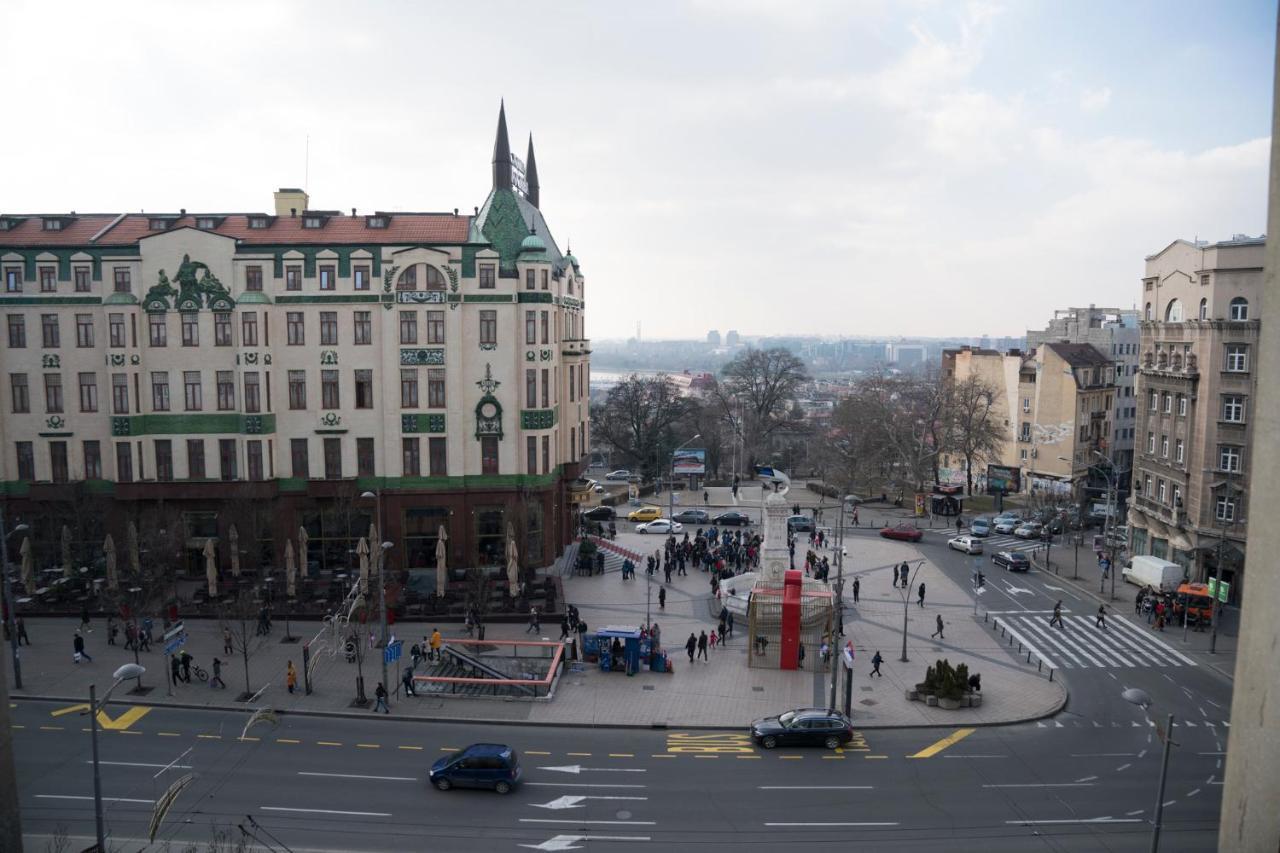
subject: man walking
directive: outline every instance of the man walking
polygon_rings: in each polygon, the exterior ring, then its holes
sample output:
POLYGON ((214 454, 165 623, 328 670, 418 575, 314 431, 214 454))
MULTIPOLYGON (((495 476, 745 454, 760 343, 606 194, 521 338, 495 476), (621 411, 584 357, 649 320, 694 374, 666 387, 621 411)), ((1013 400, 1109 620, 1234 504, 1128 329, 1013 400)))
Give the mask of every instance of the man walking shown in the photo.
POLYGON ((1102 603, 1099 607, 1095 626, 1103 630, 1107 630, 1105 615, 1106 605, 1102 603))
POLYGON ((80 662, 81 658, 92 663, 92 658, 85 650, 85 642, 81 631, 77 629, 74 636, 73 643, 73 657, 76 663, 80 662))
POLYGON ((726 622, 728 634, 729 636, 733 636, 734 630, 734 616, 731 611, 727 613, 727 620, 726 622))
POLYGON ((925 583, 921 582, 919 585, 918 594, 918 606, 923 608, 924 604, 925 594, 925 583))
POLYGON ((287 663, 286 678, 287 689, 290 694, 294 693, 297 686, 297 674, 293 663, 290 659, 287 663))
POLYGON ((184 650, 180 654, 180 661, 182 672, 182 677, 185 682, 191 684, 191 676, 192 656, 184 650))
POLYGON ((389 708, 387 702, 387 690, 380 680, 377 684, 375 692, 376 703, 373 712, 375 713, 380 710, 389 715, 389 708))
POLYGON ((908 563, 904 561, 899 568, 899 572, 901 580, 902 587, 905 591, 909 586, 909 580, 910 568, 908 563))
POLYGON ((883 657, 878 649, 872 659, 873 669, 869 675, 869 676, 878 676, 883 677, 880 668, 883 661, 883 657))
POLYGON ((665 609, 665 604, 667 596, 666 592, 665 585, 660 587, 658 597, 660 609, 665 609))
POLYGON ((119 629, 114 620, 114 617, 109 615, 107 619, 108 643, 110 645, 116 645, 116 637, 117 639, 119 629))
POLYGON ((540 620, 538 610, 536 606, 530 608, 529 624, 525 633, 540 633, 540 620))
POLYGON ((697 656, 709 663, 708 652, 708 638, 704 629, 699 635, 697 642, 697 656))
POLYGON ((860 585, 860 580, 855 577, 853 581, 852 588, 853 601, 855 605, 859 603, 860 585))
POLYGON ((429 641, 431 656, 435 661, 439 661, 441 658, 442 636, 437 626, 433 631, 429 641))
POLYGON ((689 659, 690 664, 694 663, 694 658, 698 642, 697 637, 692 632, 686 642, 685 646, 689 659))
POLYGON ((224 653, 229 656, 233 654, 232 634, 229 627, 223 627, 223 641, 224 653))
POLYGON ((221 677, 222 662, 219 658, 214 657, 212 663, 212 675, 209 681, 210 688, 219 687, 226 690, 226 686, 221 677))
POLYGON ((1058 600, 1054 607, 1053 614, 1048 625, 1052 627, 1056 624, 1060 629, 1065 631, 1065 626, 1062 619, 1062 601, 1058 600))
POLYGON ((24 643, 29 646, 31 643, 26 629, 25 620, 22 616, 18 616, 16 620, 18 635, 18 642, 20 646, 24 643))
POLYGON ((930 637, 937 637, 941 639, 946 639, 943 634, 944 624, 943 620, 940 614, 936 614, 936 631, 930 637))
POLYGON ((405 668, 402 678, 403 689, 406 696, 416 696, 416 692, 414 688, 413 679, 413 672, 411 668, 405 668))

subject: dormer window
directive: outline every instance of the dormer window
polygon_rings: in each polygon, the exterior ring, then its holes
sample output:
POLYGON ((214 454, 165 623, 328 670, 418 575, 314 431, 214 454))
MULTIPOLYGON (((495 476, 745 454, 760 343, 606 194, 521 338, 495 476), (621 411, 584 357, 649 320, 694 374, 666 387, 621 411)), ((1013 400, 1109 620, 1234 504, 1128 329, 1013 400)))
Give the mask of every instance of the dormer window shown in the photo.
POLYGON ((0 218, 0 231, 8 231, 13 229, 17 223, 15 220, 4 218, 0 218))
POLYGON ((307 229, 320 229, 323 225, 323 218, 316 216, 303 216, 303 227, 307 229))
POLYGON ((370 216, 366 218, 366 227, 372 229, 385 229, 387 226, 387 218, 384 216, 370 216))
POLYGON ((268 217, 254 216, 248 218, 248 226, 252 229, 266 229, 268 226, 268 217))
POLYGON ((212 217, 199 217, 196 221, 197 228, 205 230, 212 230, 217 228, 220 223, 219 219, 212 217))
POLYGON ((170 224, 170 220, 163 218, 153 218, 149 220, 149 228, 152 230, 164 230, 168 228, 170 224))
POLYGON ((44 218, 42 225, 44 231, 61 231, 63 228, 63 220, 56 218, 44 218))

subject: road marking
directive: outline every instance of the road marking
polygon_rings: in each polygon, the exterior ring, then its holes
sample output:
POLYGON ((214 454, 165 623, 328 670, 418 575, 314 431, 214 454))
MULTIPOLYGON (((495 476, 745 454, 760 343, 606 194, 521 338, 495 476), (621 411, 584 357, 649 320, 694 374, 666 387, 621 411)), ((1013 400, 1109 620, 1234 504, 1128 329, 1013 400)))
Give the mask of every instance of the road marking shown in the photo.
POLYGON ((66 728, 62 726, 51 726, 41 725, 39 728, 44 731, 62 731, 66 728))
MULTIPOLYGON (((154 804, 155 800, 149 799, 102 797, 103 802, 121 802, 147 804, 154 804)), ((36 795, 36 798, 43 799, 87 800, 91 801, 95 798, 91 796, 59 795, 36 795)))
POLYGON ((1139 809, 1127 812, 1126 813, 1127 816, 1132 816, 1136 815, 1143 814, 1145 810, 1143 809, 1139 809))
MULTIPOLYGON (((151 711, 151 707, 131 706, 117 717, 112 718, 104 710, 99 710, 97 717, 98 723, 102 728, 110 730, 125 730, 151 711)), ((89 707, 87 703, 80 703, 51 711, 50 716, 57 717, 73 713, 87 713, 89 707)))
POLYGON ((538 769, 570 773, 576 775, 584 771, 591 772, 647 772, 646 768, 596 768, 584 767, 580 765, 566 765, 562 766, 539 766, 538 769))
POLYGON ((236 740, 243 742, 259 742, 261 738, 254 736, 239 736, 236 740))
POLYGON ((642 789, 648 786, 639 784, 584 783, 562 782, 524 782, 523 785, 527 786, 550 787, 606 788, 611 789, 615 788, 628 789, 642 789))
POLYGON ((767 822, 763 825, 770 827, 880 827, 899 826, 898 822, 767 822))
POLYGON ((143 734, 142 732, 122 730, 116 732, 117 734, 124 735, 132 735, 139 736, 143 734))
POLYGON ((563 795, 553 800, 540 804, 529 804, 533 807, 554 810, 562 810, 583 807, 582 800, 612 800, 647 801, 648 797, 638 796, 598 795, 563 795))
POLYGON ((168 737, 181 737, 180 733, 172 732, 156 732, 157 736, 168 737))
POLYGON ((656 825, 656 821, 599 820, 559 819, 537 819, 521 818, 518 822, 527 823, 559 824, 570 823, 577 825, 642 825, 651 826, 656 825))
POLYGON ((607 757, 614 758, 635 758, 634 754, 626 753, 609 753, 607 757))
POLYGON ((322 746, 340 747, 342 744, 338 742, 318 741, 317 740, 316 744, 322 746))
POLYGON ((741 733, 726 733, 698 734, 683 732, 672 732, 667 737, 666 750, 671 753, 748 753, 754 751, 754 746, 750 735, 741 733))
POLYGON ((1088 776, 1075 780, 1078 783, 1088 782, 1097 780, 1098 777, 1096 776, 1088 776))
POLYGON ((802 760, 804 756, 800 755, 781 755, 777 757, 781 760, 802 760))
POLYGON ((376 749, 380 748, 380 744, 356 743, 357 748, 376 749))
POLYGON ((651 754, 650 758, 663 759, 674 759, 680 757, 676 755, 670 754, 663 753, 665 754, 651 754))
POLYGON ((1094 783, 1087 783, 1073 782, 1071 783, 1018 783, 996 784, 985 784, 981 786, 984 788, 1039 788, 1062 787, 1092 787, 1094 783))
POLYGON ((570 752, 566 754, 572 757, 590 757, 593 753, 585 752, 570 752))
POLYGON ((1218 756, 1225 755, 1225 752, 1217 751, 1212 751, 1210 752, 1199 752, 1195 754, 1205 756, 1218 756))
POLYGON ((845 760, 847 756, 841 755, 825 755, 820 757, 824 760, 845 760))
POLYGON ((944 738, 912 755, 908 756, 910 758, 929 758, 944 750, 967 737, 977 730, 973 728, 961 728, 944 738))
MULTIPOLYGON (((137 762, 113 761, 102 760, 98 763, 104 765, 139 767, 150 768, 165 768, 192 769, 192 765, 147 763, 137 762)), ((83 763, 90 765, 94 763, 92 760, 87 760, 83 763)))
POLYGON ((842 786, 807 785, 785 786, 765 786, 758 786, 758 790, 873 790, 875 786, 862 786, 858 785, 842 786))
POLYGON ((276 741, 278 743, 299 744, 302 742, 297 739, 281 738, 277 738, 276 741))
POLYGON ((343 778, 388 781, 402 781, 411 782, 418 781, 416 777, 387 776, 375 775, 367 775, 321 772, 316 772, 298 771, 297 775, 307 776, 343 778))
POLYGON ((553 753, 546 751, 540 751, 526 750, 523 752, 527 755, 535 755, 548 756, 553 753))
POLYGON ((201 734, 197 734, 197 739, 221 739, 221 735, 201 734))
MULTIPOLYGON (((737 755, 736 758, 740 760, 761 760, 764 758, 759 755, 737 755)), ((670 757, 676 757, 674 756, 667 756, 670 757)))
POLYGON ((405 745, 401 745, 396 748, 403 750, 421 751, 425 748, 421 746, 405 745))
POLYGON ((1079 754, 1070 754, 1070 757, 1076 758, 1081 757, 1133 757, 1136 753, 1129 753, 1101 753, 1079 754))
POLYGON ((1127 769, 1131 766, 1130 762, 1125 764, 1121 765, 1116 768, 1115 772, 1119 772, 1127 769))
POLYGON ((50 717, 57 717, 72 713, 83 712, 87 712, 89 708, 88 703, 81 703, 57 709, 50 712, 50 717))
POLYGON ((948 759, 1001 759, 1010 757, 1006 755, 986 754, 947 754, 942 757, 948 759))
POLYGON ((390 817, 392 813, 353 811, 318 809, 261 806, 259 810, 266 811, 320 814, 327 814, 349 816, 372 817, 390 817))
POLYGON ((1201 790, 1199 787, 1188 792, 1187 796, 1190 797, 1196 796, 1201 790))
POLYGON ((577 842, 584 841, 650 841, 650 836, 616 836, 594 835, 565 835, 561 834, 539 844, 522 844, 518 846, 531 849, 549 851, 554 851, 574 849, 579 849, 577 842))
POLYGON ((864 758, 867 759, 888 759, 889 756, 885 755, 865 755, 864 758))
POLYGON ((1109 818, 1075 819, 1039 820, 1005 820, 1006 825, 1028 826, 1039 825, 1072 824, 1117 823, 1141 823, 1145 821, 1134 818, 1109 818))

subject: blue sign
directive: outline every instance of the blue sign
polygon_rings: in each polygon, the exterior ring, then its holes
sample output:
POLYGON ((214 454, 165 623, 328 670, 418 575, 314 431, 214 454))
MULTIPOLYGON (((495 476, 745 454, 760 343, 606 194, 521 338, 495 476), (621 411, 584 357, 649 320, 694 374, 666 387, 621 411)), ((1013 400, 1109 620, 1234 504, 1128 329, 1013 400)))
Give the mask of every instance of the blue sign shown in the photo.
POLYGON ((165 645, 164 650, 166 655, 172 655, 185 644, 187 636, 184 632, 167 641, 165 645))
POLYGON ((384 649, 384 662, 389 664, 400 660, 402 656, 403 641, 395 641, 388 644, 384 649))

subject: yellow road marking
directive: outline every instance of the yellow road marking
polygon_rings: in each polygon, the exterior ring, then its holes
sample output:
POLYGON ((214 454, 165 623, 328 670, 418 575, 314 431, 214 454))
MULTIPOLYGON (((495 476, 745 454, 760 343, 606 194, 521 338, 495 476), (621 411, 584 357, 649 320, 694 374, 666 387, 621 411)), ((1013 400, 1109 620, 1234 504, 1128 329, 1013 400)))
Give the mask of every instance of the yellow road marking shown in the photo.
POLYGON ((299 744, 302 742, 298 739, 278 738, 277 737, 276 742, 279 743, 299 744))
POLYGON ((526 750, 525 753, 527 755, 537 755, 548 756, 553 753, 546 751, 540 751, 526 750))
POLYGON ((804 756, 800 755, 781 755, 777 757, 781 760, 802 760, 804 756))
POLYGON ((180 733, 170 732, 158 732, 156 733, 158 736, 171 737, 177 737, 181 736, 180 733))
POLYGON ((910 758, 928 758, 933 756, 967 737, 977 730, 973 728, 961 728, 944 738, 912 755, 908 756, 910 758))
MULTIPOLYGON (((99 710, 97 717, 99 725, 104 729, 111 730, 121 730, 128 729, 131 725, 150 712, 151 707, 131 706, 118 717, 112 718, 105 711, 99 710)), ((89 708, 88 703, 80 703, 51 711, 50 716, 57 717, 73 713, 87 712, 89 708)))
POLYGON ((593 753, 583 752, 570 752, 566 754, 574 757, 590 757, 593 753))
POLYGON ((751 753, 754 748, 749 735, 736 733, 719 733, 699 734, 683 732, 672 732, 667 737, 666 751, 673 753, 751 753))
POLYGON ((82 703, 58 709, 50 712, 50 716, 57 717, 72 713, 87 712, 89 708, 88 703, 82 703))
POLYGON ((843 755, 825 755, 821 757, 824 760, 845 760, 846 757, 843 755))
POLYGON ((609 753, 607 757, 616 758, 631 758, 635 757, 634 754, 626 753, 609 753))
POLYGON ((316 741, 317 745, 339 747, 343 745, 338 742, 316 741))
POLYGON ((197 734, 197 738, 202 739, 221 739, 221 735, 201 734, 197 734))
POLYGON ((358 743, 355 745, 359 748, 375 749, 380 748, 379 744, 358 743))
POLYGON ((405 750, 422 751, 424 748, 420 746, 404 745, 400 745, 397 749, 405 750))

